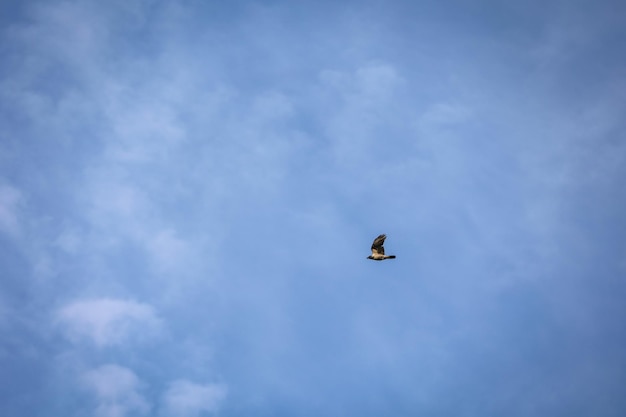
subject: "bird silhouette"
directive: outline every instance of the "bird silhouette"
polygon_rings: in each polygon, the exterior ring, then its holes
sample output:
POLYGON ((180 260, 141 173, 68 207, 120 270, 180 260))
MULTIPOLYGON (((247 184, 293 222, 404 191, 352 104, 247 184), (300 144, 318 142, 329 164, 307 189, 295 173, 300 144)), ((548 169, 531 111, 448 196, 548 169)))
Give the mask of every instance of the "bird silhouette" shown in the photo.
POLYGON ((394 259, 397 257, 394 255, 385 255, 384 247, 383 247, 386 236, 385 234, 380 234, 373 242, 371 248, 372 254, 366 258, 371 260, 381 261, 387 259, 394 259))

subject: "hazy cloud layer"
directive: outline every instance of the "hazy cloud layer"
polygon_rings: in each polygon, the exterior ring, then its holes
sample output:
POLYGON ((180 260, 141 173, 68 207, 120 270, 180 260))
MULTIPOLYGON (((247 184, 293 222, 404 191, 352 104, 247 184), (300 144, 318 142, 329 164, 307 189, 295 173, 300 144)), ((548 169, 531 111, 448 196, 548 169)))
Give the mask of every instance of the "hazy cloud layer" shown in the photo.
POLYGON ((16 236, 19 232, 20 228, 18 218, 18 213, 21 196, 18 190, 8 185, 0 184, 0 231, 9 235, 16 236))
POLYGON ((179 380, 171 383, 163 398, 163 408, 162 415, 181 417, 190 417, 203 415, 207 413, 212 414, 217 412, 220 404, 226 396, 227 392, 226 388, 222 385, 212 384, 201 385, 184 380, 179 380))
POLYGON ((120 345, 131 339, 140 339, 154 334, 159 326, 159 321, 152 308, 148 305, 135 302, 103 298, 104 299, 84 300, 73 302, 61 308, 57 314, 57 320, 69 338, 77 341, 86 340, 100 347, 111 345, 120 345))
POLYGON ((624 5, 617 1, 497 3, 443 2, 257 2, 36 0, 3 4, 0 16, 0 328, 0 415, 13 415, 182 416, 459 415, 551 415, 620 417, 624 415, 626 274, 625 113, 624 5), (387 251, 398 256, 394 262, 375 263, 366 260, 373 237, 387 233, 387 251))
POLYGON ((117 365, 107 364, 85 372, 82 377, 82 383, 85 389, 91 392, 96 401, 96 405, 93 415, 99 417, 120 417, 138 415, 147 415, 150 410, 149 405, 140 393, 141 386, 141 382, 131 370, 117 365))

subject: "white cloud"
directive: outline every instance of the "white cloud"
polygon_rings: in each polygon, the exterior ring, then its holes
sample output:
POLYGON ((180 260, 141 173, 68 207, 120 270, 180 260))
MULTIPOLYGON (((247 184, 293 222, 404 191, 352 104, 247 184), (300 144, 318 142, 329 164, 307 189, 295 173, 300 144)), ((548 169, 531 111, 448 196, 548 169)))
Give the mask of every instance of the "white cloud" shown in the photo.
POLYGON ((0 185, 0 232, 1 232, 11 235, 15 235, 19 233, 19 226, 17 210, 21 199, 21 193, 15 188, 8 185, 0 185))
POLYGON ((76 341, 86 339, 98 346, 119 345, 133 339, 154 335, 159 326, 159 321, 150 305, 130 301, 103 298, 99 299, 76 301, 62 308, 57 314, 57 322, 64 326, 65 333, 71 340, 76 341))
POLYGON ((219 384, 207 384, 203 385, 190 382, 186 380, 179 380, 172 383, 164 396, 163 401, 164 409, 162 414, 171 417, 188 417, 199 416, 205 413, 215 413, 224 399, 227 393, 226 386, 219 384))
POLYGON ((81 380, 85 388, 92 392, 96 399, 97 406, 93 416, 100 417, 118 417, 144 415, 149 412, 150 406, 139 392, 141 384, 136 375, 129 369, 113 364, 107 364, 86 372, 82 376, 81 380))

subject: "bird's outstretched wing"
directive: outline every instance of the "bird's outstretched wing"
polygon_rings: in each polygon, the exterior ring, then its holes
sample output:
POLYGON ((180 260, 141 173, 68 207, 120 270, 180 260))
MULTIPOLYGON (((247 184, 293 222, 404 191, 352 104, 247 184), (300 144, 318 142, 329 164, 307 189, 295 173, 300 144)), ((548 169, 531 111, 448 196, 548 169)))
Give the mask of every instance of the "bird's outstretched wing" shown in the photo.
POLYGON ((380 255, 384 255, 384 249, 383 245, 386 238, 386 234, 381 234, 374 240, 372 244, 371 249, 373 255, 379 254, 380 255))

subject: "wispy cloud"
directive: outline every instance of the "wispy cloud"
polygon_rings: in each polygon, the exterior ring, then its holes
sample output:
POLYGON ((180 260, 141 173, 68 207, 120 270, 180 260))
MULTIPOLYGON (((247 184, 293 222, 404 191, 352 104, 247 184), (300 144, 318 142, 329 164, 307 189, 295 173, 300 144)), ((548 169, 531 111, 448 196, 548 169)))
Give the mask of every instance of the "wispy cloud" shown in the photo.
POLYGON ((163 409, 161 413, 163 416, 180 417, 194 417, 202 415, 216 413, 227 394, 227 390, 225 386, 220 384, 198 384, 185 380, 179 380, 170 384, 169 388, 163 397, 163 409))
POLYGON ((19 234, 20 228, 18 213, 18 209, 22 199, 21 193, 16 188, 6 184, 0 184, 0 232, 7 234, 11 236, 15 236, 19 234))
POLYGON ((56 319, 65 334, 73 341, 87 340, 99 347, 120 345, 132 340, 141 339, 155 335, 160 325, 160 321, 151 306, 137 302, 105 298, 76 301, 65 306, 57 312, 56 319))
POLYGON ((148 414, 151 408, 149 404, 141 393, 142 383, 132 370, 115 364, 109 364, 87 371, 81 377, 82 387, 91 392, 95 399, 96 405, 94 412, 94 416, 99 417, 113 417, 140 416, 148 414))
POLYGON ((442 126, 459 124, 467 120, 471 115, 471 111, 466 107, 461 105, 443 102, 441 102, 430 106, 419 118, 419 128, 426 129, 431 128, 434 126, 442 126))

